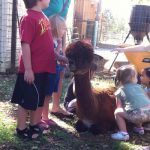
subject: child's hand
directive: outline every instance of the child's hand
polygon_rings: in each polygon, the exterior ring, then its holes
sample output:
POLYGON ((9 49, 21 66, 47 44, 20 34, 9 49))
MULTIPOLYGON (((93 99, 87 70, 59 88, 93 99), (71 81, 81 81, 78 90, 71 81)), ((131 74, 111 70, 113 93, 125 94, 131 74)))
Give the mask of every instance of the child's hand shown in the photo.
POLYGON ((57 44, 57 49, 61 49, 62 47, 62 39, 58 39, 57 42, 58 46, 57 44))
POLYGON ((26 70, 24 75, 24 79, 27 83, 32 84, 33 83, 35 79, 34 74, 32 70, 26 70))
POLYGON ((64 56, 60 55, 59 59, 58 60, 60 63, 66 65, 64 64, 68 64, 68 59, 64 56))
POLYGON ((57 39, 58 46, 60 44, 62 44, 62 39, 57 39))

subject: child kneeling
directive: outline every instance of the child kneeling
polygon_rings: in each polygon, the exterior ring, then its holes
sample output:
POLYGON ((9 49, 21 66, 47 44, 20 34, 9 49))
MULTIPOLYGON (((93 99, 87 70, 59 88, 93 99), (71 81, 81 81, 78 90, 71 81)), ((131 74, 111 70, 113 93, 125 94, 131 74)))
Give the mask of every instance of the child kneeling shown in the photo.
POLYGON ((115 115, 116 121, 118 125, 120 131, 117 133, 111 135, 112 138, 116 140, 122 140, 126 141, 129 140, 129 135, 127 131, 126 124, 125 120, 126 120, 135 124, 134 131, 139 134, 142 135, 144 134, 144 130, 142 126, 143 123, 148 122, 150 121, 150 101, 146 94, 144 90, 141 86, 137 84, 137 73, 134 67, 129 65, 121 67, 117 70, 116 79, 116 85, 120 87, 119 88, 116 92, 115 94, 116 96, 117 108, 115 111, 115 115))

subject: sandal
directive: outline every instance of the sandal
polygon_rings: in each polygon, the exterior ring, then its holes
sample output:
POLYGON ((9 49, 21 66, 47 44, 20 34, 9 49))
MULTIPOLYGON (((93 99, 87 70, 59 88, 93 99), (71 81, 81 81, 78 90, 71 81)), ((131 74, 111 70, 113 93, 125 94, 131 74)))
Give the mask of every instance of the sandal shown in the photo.
POLYGON ((29 134, 29 132, 28 128, 26 128, 22 130, 21 130, 17 128, 16 127, 16 132, 18 137, 22 139, 28 139, 29 135, 28 137, 29 134))
POLYGON ((50 129, 49 130, 49 125, 42 121, 38 124, 39 129, 40 128, 42 132, 42 134, 48 134, 50 129))
POLYGON ((42 135, 43 131, 42 130, 39 126, 40 125, 36 125, 32 126, 30 124, 29 128, 29 132, 28 137, 33 140, 34 140, 38 138, 42 135))

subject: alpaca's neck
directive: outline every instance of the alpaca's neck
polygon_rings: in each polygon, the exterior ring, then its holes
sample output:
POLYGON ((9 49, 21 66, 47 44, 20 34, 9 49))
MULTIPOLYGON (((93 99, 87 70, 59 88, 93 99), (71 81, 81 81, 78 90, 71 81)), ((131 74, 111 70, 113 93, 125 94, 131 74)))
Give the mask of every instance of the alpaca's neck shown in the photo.
POLYGON ((83 75, 75 75, 74 79, 75 77, 75 89, 77 98, 79 98, 79 100, 84 97, 87 97, 87 95, 91 95, 92 91, 91 89, 91 85, 89 76, 89 72, 83 75))
POLYGON ((90 77, 89 72, 83 75, 75 75, 74 80, 75 78, 75 89, 77 100, 78 114, 82 119, 86 119, 87 117, 89 120, 91 115, 92 117, 94 106, 94 100, 93 96, 92 91, 90 80, 90 77))

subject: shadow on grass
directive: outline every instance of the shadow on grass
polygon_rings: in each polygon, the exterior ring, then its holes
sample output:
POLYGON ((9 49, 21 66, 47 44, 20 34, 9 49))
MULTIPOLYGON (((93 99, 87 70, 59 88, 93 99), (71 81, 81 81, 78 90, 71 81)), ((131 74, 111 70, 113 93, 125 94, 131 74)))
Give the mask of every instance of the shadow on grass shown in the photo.
MULTIPOLYGON (((0 93, 0 146, 0 150, 134 150, 137 146, 135 145, 141 145, 145 146, 150 145, 150 133, 146 133, 144 136, 140 137, 136 136, 135 134, 131 133, 131 140, 128 142, 117 142, 110 139, 110 134, 112 133, 102 135, 94 136, 88 133, 80 134, 80 135, 75 131, 73 127, 75 120, 60 120, 52 116, 51 115, 52 119, 57 122, 59 126, 51 129, 50 133, 48 135, 44 136, 36 141, 22 141, 16 137, 15 133, 16 123, 16 106, 12 106, 8 101, 10 99, 14 84, 15 78, 14 76, 9 76, 2 78, 1 76, 2 81, 0 84, 0 89, 2 89, 0 93)), ((63 105, 63 98, 68 85, 70 79, 65 79, 64 81, 63 94, 61 100, 61 101, 63 105)))

